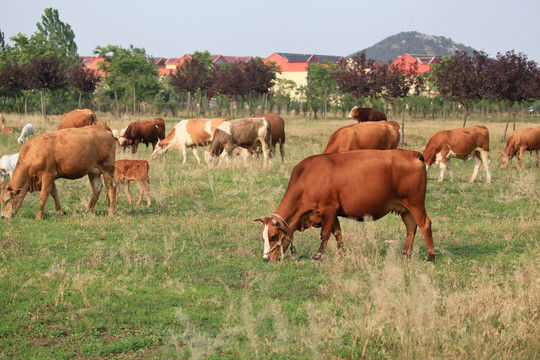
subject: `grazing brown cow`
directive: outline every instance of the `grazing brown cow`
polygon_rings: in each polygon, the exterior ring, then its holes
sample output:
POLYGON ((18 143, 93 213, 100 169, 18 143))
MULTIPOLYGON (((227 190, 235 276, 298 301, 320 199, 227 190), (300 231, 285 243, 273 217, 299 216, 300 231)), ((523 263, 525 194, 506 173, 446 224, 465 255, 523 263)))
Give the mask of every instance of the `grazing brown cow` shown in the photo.
POLYGON ((94 124, 97 122, 97 118, 95 114, 92 110, 88 109, 77 109, 62 115, 58 129, 59 130, 67 128, 78 128, 94 124))
POLYGON ((283 163, 285 154, 284 151, 284 145, 286 137, 285 134, 285 126, 283 118, 279 115, 275 113, 265 113, 251 116, 251 118, 266 118, 270 122, 271 126, 271 132, 272 136, 271 149, 273 154, 276 155, 276 144, 279 144, 280 148, 281 160, 283 163))
POLYGON ((14 133, 15 129, 12 127, 5 127, 5 119, 3 115, 4 114, 0 114, 0 133, 14 133))
POLYGON ((163 119, 159 118, 153 118, 155 119, 142 120, 131 122, 126 129, 123 135, 118 138, 118 142, 120 150, 125 150, 126 147, 131 147, 134 155, 137 151, 138 146, 141 142, 147 146, 152 143, 152 151, 154 151, 157 143, 161 140, 165 138, 165 124, 163 119))
POLYGON ((197 152, 197 146, 207 146, 213 139, 214 133, 217 127, 223 123, 227 119, 219 118, 209 119, 197 118, 191 119, 183 120, 176 124, 170 134, 158 143, 152 155, 154 157, 165 155, 170 149, 175 148, 182 151, 183 157, 183 164, 186 164, 186 156, 187 148, 191 147, 199 165, 201 162, 197 152))
POLYGON ((526 151, 535 151, 537 155, 536 167, 539 167, 540 159, 540 126, 536 126, 534 127, 518 130, 511 134, 508 140, 504 151, 500 157, 501 167, 506 168, 514 156, 518 155, 520 170, 522 167, 522 160, 526 151))
MULTIPOLYGON (((240 147, 250 150, 257 146, 262 146, 265 166, 268 162, 272 167, 272 154, 270 150, 271 142, 271 126, 269 121, 264 118, 245 118, 227 121, 218 126, 214 134, 214 138, 208 149, 205 152, 205 160, 208 166, 217 165, 221 159, 225 159, 226 163, 230 162, 232 152, 235 148, 240 147)), ((244 156, 244 165, 247 160, 244 156)))
POLYGON ((369 122, 352 124, 338 129, 332 134, 323 153, 330 153, 366 149, 373 149, 384 150, 395 149, 400 146, 400 128, 397 122, 393 121, 387 121, 385 122, 369 122))
POLYGON ((316 155, 306 158, 296 165, 292 171, 287 190, 277 209, 272 216, 254 219, 264 223, 262 236, 264 240, 263 261, 274 260, 283 255, 290 245, 292 253, 296 252, 292 246, 294 231, 303 231, 311 226, 321 228, 321 244, 315 259, 321 259, 324 254, 328 239, 333 234, 340 249, 344 248, 338 216, 351 218, 361 221, 381 218, 391 211, 400 214, 406 228, 407 236, 403 255, 410 255, 417 226, 421 229, 426 241, 429 260, 434 260, 435 256, 432 238, 431 223, 425 209, 425 200, 427 177, 422 155, 418 152, 406 150, 358 150, 348 152, 316 155))
POLYGON ((489 133, 487 127, 483 126, 471 126, 473 127, 460 128, 443 131, 438 132, 431 137, 423 153, 427 172, 432 164, 440 164, 440 173, 438 181, 443 181, 445 169, 447 168, 452 182, 454 178, 450 161, 451 158, 457 158, 466 161, 472 157, 474 158, 474 170, 470 182, 474 182, 477 177, 480 165, 483 163, 487 174, 487 183, 491 183, 491 173, 489 165, 489 133))
POLYGON ((103 174, 109 197, 109 215, 114 215, 114 198, 115 192, 114 181, 115 141, 109 128, 103 125, 96 125, 91 127, 79 128, 72 128, 48 132, 32 138, 21 147, 19 154, 19 160, 9 183, 1 187, 1 217, 8 218, 16 214, 28 192, 40 191, 40 206, 36 218, 43 219, 45 204, 50 193, 54 199, 57 215, 63 214, 58 197, 57 190, 54 180, 59 178, 78 179, 88 175, 92 189, 92 195, 88 207, 89 212, 93 209, 95 205, 102 187, 100 175, 103 174))
POLYGON ((351 111, 348 116, 348 118, 352 118, 358 122, 377 121, 383 121, 387 120, 386 115, 381 111, 370 108, 362 108, 355 106, 351 111))
POLYGON ((133 182, 137 182, 139 186, 139 198, 136 205, 140 205, 144 194, 146 197, 147 203, 147 207, 151 207, 151 200, 149 194, 149 163, 145 160, 117 160, 115 163, 115 168, 114 177, 116 185, 116 203, 118 200, 119 185, 124 184, 124 191, 127 196, 129 204, 132 205, 132 200, 129 191, 129 185, 133 182))

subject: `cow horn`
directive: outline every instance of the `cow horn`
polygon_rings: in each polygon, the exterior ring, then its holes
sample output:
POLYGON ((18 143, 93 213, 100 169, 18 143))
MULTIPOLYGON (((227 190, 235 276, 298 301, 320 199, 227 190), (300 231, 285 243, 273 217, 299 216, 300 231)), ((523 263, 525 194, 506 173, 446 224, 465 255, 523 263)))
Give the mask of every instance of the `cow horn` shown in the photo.
POLYGON ((258 217, 254 219, 254 221, 258 221, 263 222, 262 218, 263 219, 262 217, 258 217))

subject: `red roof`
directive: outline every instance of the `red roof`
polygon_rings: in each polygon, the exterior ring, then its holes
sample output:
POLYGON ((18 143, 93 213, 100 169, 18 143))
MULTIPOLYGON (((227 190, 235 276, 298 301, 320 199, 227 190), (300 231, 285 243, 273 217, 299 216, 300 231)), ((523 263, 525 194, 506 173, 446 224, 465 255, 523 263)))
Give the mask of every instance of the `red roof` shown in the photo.
POLYGON ((418 73, 426 73, 431 71, 431 64, 439 62, 441 58, 440 56, 424 55, 413 55, 406 53, 399 57, 390 64, 397 65, 402 59, 405 61, 405 65, 409 67, 410 66, 415 63, 419 64, 418 65, 418 73))

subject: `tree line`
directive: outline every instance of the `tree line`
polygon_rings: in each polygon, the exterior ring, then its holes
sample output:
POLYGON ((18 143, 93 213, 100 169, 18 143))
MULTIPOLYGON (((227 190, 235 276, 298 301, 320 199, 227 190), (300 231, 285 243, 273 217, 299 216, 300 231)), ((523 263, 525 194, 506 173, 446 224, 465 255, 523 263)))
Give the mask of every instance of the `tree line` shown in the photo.
POLYGON ((458 52, 453 56, 447 56, 433 66, 429 74, 419 74, 416 66, 407 66, 403 60, 397 64, 381 64, 369 59, 362 53, 349 59, 347 66, 332 64, 312 64, 307 70, 307 84, 303 86, 279 77, 280 70, 274 63, 264 63, 261 58, 255 58, 246 63, 213 64, 208 51, 196 52, 169 76, 160 76, 153 59, 144 49, 131 46, 127 49, 113 45, 95 47, 94 54, 104 59, 98 72, 86 68, 78 54, 74 33, 70 25, 61 21, 57 9, 46 8, 36 31, 31 37, 20 33, 11 38, 12 44, 7 44, 0 29, 0 85, 1 111, 24 113, 35 112, 60 114, 76 107, 89 107, 98 111, 109 111, 117 116, 147 112, 174 116, 180 111, 187 111, 189 116, 227 115, 233 117, 241 114, 272 111, 290 113, 317 118, 320 114, 326 118, 330 112, 342 117, 355 105, 370 106, 401 117, 403 128, 406 114, 413 116, 447 116, 449 111, 461 111, 464 127, 471 111, 508 112, 507 127, 513 112, 515 121, 516 106, 532 106, 540 97, 540 71, 536 62, 528 60, 525 54, 510 51, 490 59, 484 52, 475 52, 470 56, 464 52, 458 52))

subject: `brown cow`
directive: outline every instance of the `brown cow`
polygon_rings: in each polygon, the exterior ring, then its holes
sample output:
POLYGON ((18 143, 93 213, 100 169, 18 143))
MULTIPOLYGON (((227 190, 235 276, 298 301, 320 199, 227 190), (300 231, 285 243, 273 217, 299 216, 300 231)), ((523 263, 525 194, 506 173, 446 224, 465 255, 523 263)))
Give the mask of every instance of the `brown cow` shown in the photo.
POLYGON ((383 121, 387 120, 386 115, 381 111, 370 108, 362 108, 355 106, 351 111, 348 116, 348 118, 352 118, 358 122, 377 121, 383 121))
POLYGON ((97 122, 97 118, 95 114, 92 110, 88 109, 77 109, 62 115, 58 129, 59 130, 67 128, 78 128, 94 124, 97 122))
POLYGON ((534 127, 518 130, 511 134, 508 140, 504 151, 500 157, 501 167, 506 168, 514 156, 518 155, 520 170, 522 167, 522 160, 526 151, 535 151, 537 155, 536 167, 539 167, 540 159, 540 126, 536 126, 534 127))
POLYGON ((109 197, 109 215, 114 215, 114 198, 115 192, 114 181, 115 142, 109 127, 102 125, 97 125, 92 127, 80 128, 72 128, 48 132, 34 137, 29 140, 20 149, 18 162, 9 184, 1 186, 1 217, 8 218, 16 214, 28 192, 40 191, 40 205, 36 218, 43 219, 45 204, 50 193, 54 199, 57 215, 63 214, 54 180, 59 178, 76 179, 88 175, 93 192, 88 207, 89 212, 93 209, 95 205, 102 187, 100 175, 103 174, 109 197))
POLYGON ((5 127, 5 119, 3 115, 4 114, 0 114, 0 133, 14 133, 15 131, 16 130, 12 127, 5 127))
POLYGON ((126 147, 131 147, 134 155, 137 151, 138 146, 141 142, 147 146, 152 143, 152 151, 154 151, 157 143, 161 140, 165 138, 165 124, 163 118, 153 118, 155 119, 142 120, 131 122, 126 129, 123 135, 118 138, 118 142, 120 150, 125 150, 126 147))
POLYGON ((183 164, 186 164, 186 156, 187 148, 191 147, 199 165, 201 162, 197 152, 197 146, 204 146, 209 144, 213 140, 215 129, 227 119, 220 118, 208 119, 196 118, 192 119, 183 120, 176 124, 170 134, 158 143, 152 155, 154 157, 166 154, 170 149, 175 148, 181 150, 183 155, 183 164))
POLYGON ((271 132, 272 136, 271 149, 273 154, 276 155, 276 144, 279 143, 280 147, 281 161, 284 162, 284 145, 286 137, 285 134, 285 126, 283 118, 279 115, 275 113, 265 113, 251 116, 251 118, 266 118, 270 122, 271 126, 271 132))
POLYGON ((116 203, 118 200, 119 185, 124 184, 124 191, 127 196, 129 204, 132 205, 132 200, 129 191, 129 185, 133 182, 137 182, 139 186, 139 198, 136 205, 140 205, 144 194, 146 197, 147 203, 147 207, 151 207, 151 200, 149 194, 150 191, 149 186, 149 163, 145 160, 117 160, 115 163, 115 168, 114 177, 116 185, 116 203))
MULTIPOLYGON (((208 166, 217 165, 221 159, 225 159, 226 162, 230 162, 232 152, 235 148, 240 147, 250 150, 257 146, 262 146, 265 165, 272 166, 272 154, 270 150, 271 142, 271 126, 269 121, 264 118, 245 118, 243 119, 236 119, 224 122, 218 126, 214 134, 214 138, 208 149, 205 152, 205 160, 208 166)), ((244 156, 244 165, 247 160, 244 156)))
POLYGON ((477 177, 480 165, 483 163, 487 174, 487 183, 491 183, 491 173, 489 165, 489 132, 486 126, 471 126, 473 127, 460 128, 443 131, 438 132, 431 137, 423 153, 427 172, 432 164, 440 164, 440 169, 439 182, 443 181, 445 169, 448 169, 451 180, 452 182, 454 178, 450 161, 451 158, 457 158, 466 161, 472 157, 474 158, 474 170, 470 182, 474 182, 477 177))
POLYGON ((366 149, 373 149, 384 150, 395 149, 399 147, 401 138, 400 128, 397 122, 393 121, 388 121, 384 122, 369 122, 352 124, 338 129, 332 134, 323 153, 330 153, 366 149))
POLYGON ((361 221, 381 218, 391 211, 400 214, 406 228, 407 236, 403 255, 410 255, 417 226, 421 229, 426 241, 429 260, 434 260, 435 256, 432 238, 431 223, 425 209, 425 200, 427 177, 422 155, 418 152, 406 150, 358 150, 348 152, 316 155, 306 158, 296 165, 292 171, 287 190, 277 209, 272 216, 254 219, 264 223, 262 236, 264 240, 263 261, 275 260, 291 246, 291 252, 295 252, 292 242, 295 231, 303 231, 311 226, 321 228, 321 244, 315 259, 322 259, 328 240, 332 233, 337 240, 338 248, 344 249, 338 216, 351 218, 361 221))

